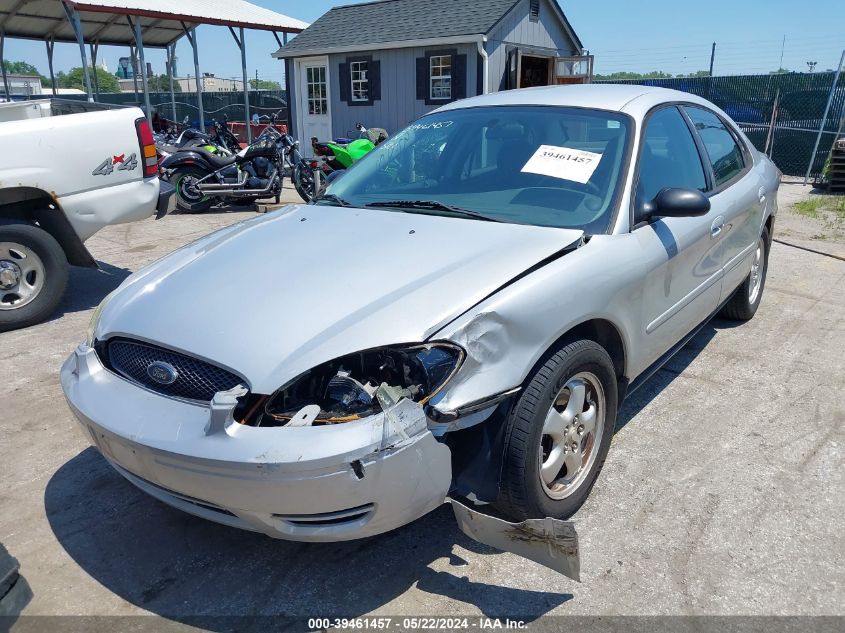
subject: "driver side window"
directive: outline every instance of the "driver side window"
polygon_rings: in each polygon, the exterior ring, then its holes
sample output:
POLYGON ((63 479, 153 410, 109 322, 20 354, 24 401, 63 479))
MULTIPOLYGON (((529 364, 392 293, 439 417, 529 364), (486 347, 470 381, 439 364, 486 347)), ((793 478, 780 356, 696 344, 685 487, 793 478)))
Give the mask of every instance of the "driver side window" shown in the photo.
POLYGON ((639 179, 637 189, 637 203, 641 204, 651 201, 664 187, 696 189, 704 192, 707 188, 705 174, 698 150, 687 123, 676 106, 664 108, 656 112, 647 120, 639 163, 639 179))

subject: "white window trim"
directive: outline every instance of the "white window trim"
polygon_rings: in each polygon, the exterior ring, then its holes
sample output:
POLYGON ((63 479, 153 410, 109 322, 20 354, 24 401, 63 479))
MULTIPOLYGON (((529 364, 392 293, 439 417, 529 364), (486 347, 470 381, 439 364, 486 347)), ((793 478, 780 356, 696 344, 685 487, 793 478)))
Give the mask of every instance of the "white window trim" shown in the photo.
MULTIPOLYGON (((429 96, 431 100, 451 100, 452 96, 452 76, 451 71, 454 61, 451 55, 432 55, 429 61, 429 96), (448 80, 448 88, 449 94, 446 96, 434 96, 434 83, 435 79, 440 80, 448 80), (433 72, 435 67, 434 61, 446 59, 448 58, 450 71, 448 75, 439 74, 436 77, 433 72)), ((441 68, 445 65, 441 62, 437 63, 437 68, 441 68)), ((441 87, 441 90, 445 89, 441 87)))
POLYGON ((359 103, 364 103, 369 102, 370 98, 369 81, 368 75, 369 71, 369 62, 365 60, 351 61, 348 69, 350 69, 351 93, 350 92, 351 101, 359 103), (356 97, 356 85, 359 86, 359 91, 364 91, 366 95, 364 98, 356 97), (363 73, 363 78, 355 79, 355 72, 363 73), (357 64, 359 67, 359 71, 354 69, 357 64))

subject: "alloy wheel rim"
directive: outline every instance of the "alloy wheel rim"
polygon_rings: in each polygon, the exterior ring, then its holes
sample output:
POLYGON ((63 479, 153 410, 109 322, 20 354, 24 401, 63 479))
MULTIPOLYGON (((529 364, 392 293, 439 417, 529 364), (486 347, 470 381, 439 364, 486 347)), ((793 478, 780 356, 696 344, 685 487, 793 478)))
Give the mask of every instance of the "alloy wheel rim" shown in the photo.
POLYGON ((43 289, 46 277, 44 265, 40 257, 29 247, 13 242, 0 242, 0 310, 9 310, 18 309, 34 301, 43 289))
POLYGON ((758 242, 755 251, 751 269, 748 299, 750 304, 754 304, 758 297, 762 285, 763 275, 763 268, 765 245, 762 238, 758 242))
POLYGON ((181 197, 191 202, 203 201, 205 198, 204 194, 198 190, 197 185, 198 180, 194 176, 186 175, 181 178, 176 184, 176 188, 181 197))
POLYGON ((582 484, 596 459, 603 434, 605 414, 605 398, 603 388, 597 377, 589 372, 580 372, 568 380, 558 393, 545 418, 538 455, 538 473, 542 489, 551 499, 560 500, 572 495, 582 484))

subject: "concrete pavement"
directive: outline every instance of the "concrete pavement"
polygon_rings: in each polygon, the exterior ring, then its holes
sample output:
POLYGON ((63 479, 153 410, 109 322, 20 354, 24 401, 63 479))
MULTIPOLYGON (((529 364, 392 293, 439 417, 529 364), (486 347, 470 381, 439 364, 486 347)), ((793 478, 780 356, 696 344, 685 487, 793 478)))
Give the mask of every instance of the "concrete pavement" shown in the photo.
POLYGON ((24 614, 126 615, 151 613, 174 619, 192 616, 279 614, 312 616, 380 614, 522 616, 532 620, 546 614, 766 614, 845 614, 845 479, 842 456, 845 428, 845 262, 774 244, 763 304, 754 320, 742 325, 715 320, 624 405, 605 468, 587 503, 574 518, 581 538, 582 583, 576 583, 527 560, 478 545, 460 534, 447 507, 390 534, 358 542, 330 544, 294 544, 224 527, 182 514, 142 494, 114 472, 86 441, 62 399, 57 368, 83 336, 94 305, 132 271, 187 242, 253 213, 213 213, 110 227, 88 242, 106 272, 74 270, 61 311, 48 323, 0 335, 0 384, 4 385, 0 443, 0 540, 18 560, 34 595, 24 614))

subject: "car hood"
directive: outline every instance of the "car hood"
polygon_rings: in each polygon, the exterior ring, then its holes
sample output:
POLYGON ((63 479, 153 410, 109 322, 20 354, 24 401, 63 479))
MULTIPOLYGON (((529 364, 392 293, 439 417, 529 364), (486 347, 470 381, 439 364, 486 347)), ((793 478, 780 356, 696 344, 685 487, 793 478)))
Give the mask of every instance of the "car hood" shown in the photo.
POLYGON ((295 376, 319 364, 356 351, 391 344, 421 342, 521 273, 582 239, 583 231, 500 223, 380 210, 296 205, 222 229, 182 248, 128 278, 102 309, 95 337, 126 336, 151 342, 199 357, 227 368, 245 377, 255 393, 270 393, 295 376))

